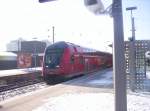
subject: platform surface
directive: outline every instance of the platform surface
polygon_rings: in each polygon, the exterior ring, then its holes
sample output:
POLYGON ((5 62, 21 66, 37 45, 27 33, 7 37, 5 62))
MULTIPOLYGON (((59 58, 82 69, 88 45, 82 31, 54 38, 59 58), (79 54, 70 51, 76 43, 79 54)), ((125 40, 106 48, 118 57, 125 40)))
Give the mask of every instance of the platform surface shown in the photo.
POLYGON ((36 67, 38 68, 30 68, 18 69, 4 70, 0 70, 0 77, 11 76, 13 75, 24 74, 36 72, 38 72, 42 71, 42 68, 40 67, 36 67))

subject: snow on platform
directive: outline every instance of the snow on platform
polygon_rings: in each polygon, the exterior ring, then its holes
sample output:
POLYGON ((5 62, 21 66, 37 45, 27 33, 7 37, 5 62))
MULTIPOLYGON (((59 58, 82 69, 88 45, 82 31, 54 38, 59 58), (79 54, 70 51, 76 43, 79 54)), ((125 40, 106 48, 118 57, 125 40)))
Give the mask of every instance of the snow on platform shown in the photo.
POLYGON ((113 76, 112 71, 109 71, 104 74, 100 76, 102 77, 86 82, 88 83, 86 84, 100 85, 106 85, 104 86, 108 85, 111 85, 113 83, 112 76, 112 74, 113 76))
MULTIPOLYGON (((114 111, 114 95, 112 92, 114 91, 110 92, 98 92, 78 93, 72 93, 66 94, 68 93, 55 97, 51 97, 44 100, 44 104, 40 106, 33 110, 34 111, 114 111)), ((104 86, 105 88, 109 88, 111 87, 107 87, 108 86, 113 84, 112 74, 112 70, 108 70, 110 71, 103 71, 100 73, 99 74, 97 73, 93 75, 90 75, 90 78, 88 74, 87 78, 85 75, 85 79, 81 78, 80 79, 75 81, 73 84, 74 85, 84 86, 93 87, 93 86, 99 88, 102 86, 104 86)), ((129 92, 131 93, 127 95, 127 99, 128 111, 150 111, 150 93, 146 94, 138 93, 133 93, 129 92)))
POLYGON ((42 70, 42 68, 41 67, 38 67, 34 68, 30 68, 18 69, 4 70, 0 70, 0 77, 9 76, 20 74, 24 74, 29 73, 38 72, 42 70))
MULTIPOLYGON (((45 100, 45 104, 42 105, 36 109, 32 110, 35 111, 114 111, 114 94, 110 93, 88 93, 84 94, 80 93, 82 94, 66 94, 56 97, 52 97, 45 100)), ((150 111, 150 95, 136 94, 131 94, 127 96, 128 106, 128 111, 150 111)))

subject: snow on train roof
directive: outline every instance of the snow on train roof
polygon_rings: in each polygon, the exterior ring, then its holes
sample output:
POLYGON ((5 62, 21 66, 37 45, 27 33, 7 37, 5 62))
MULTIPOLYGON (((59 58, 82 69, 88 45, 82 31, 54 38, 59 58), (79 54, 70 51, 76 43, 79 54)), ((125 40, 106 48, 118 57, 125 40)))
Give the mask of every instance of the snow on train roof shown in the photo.
POLYGON ((0 52, 0 60, 16 60, 17 59, 17 55, 15 53, 9 52, 0 52))

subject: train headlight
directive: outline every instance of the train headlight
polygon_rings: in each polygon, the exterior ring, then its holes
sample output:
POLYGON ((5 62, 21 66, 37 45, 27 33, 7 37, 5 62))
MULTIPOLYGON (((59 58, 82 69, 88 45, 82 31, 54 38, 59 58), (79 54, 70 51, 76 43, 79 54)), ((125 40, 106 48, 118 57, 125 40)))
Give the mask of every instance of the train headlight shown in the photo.
POLYGON ((57 65, 56 68, 59 68, 61 66, 57 65))

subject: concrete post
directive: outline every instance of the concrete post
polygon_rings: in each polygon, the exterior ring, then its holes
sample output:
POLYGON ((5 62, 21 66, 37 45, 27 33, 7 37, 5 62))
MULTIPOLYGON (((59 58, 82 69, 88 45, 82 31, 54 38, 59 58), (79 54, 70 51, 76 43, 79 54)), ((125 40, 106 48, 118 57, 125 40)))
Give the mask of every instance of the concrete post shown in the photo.
POLYGON ((114 24, 114 35, 113 52, 113 65, 114 77, 114 81, 115 97, 115 111, 127 111, 127 107, 126 90, 126 81, 125 66, 125 62, 124 47, 124 42, 123 25, 122 8, 122 0, 113 0, 113 5, 112 12, 114 24))

